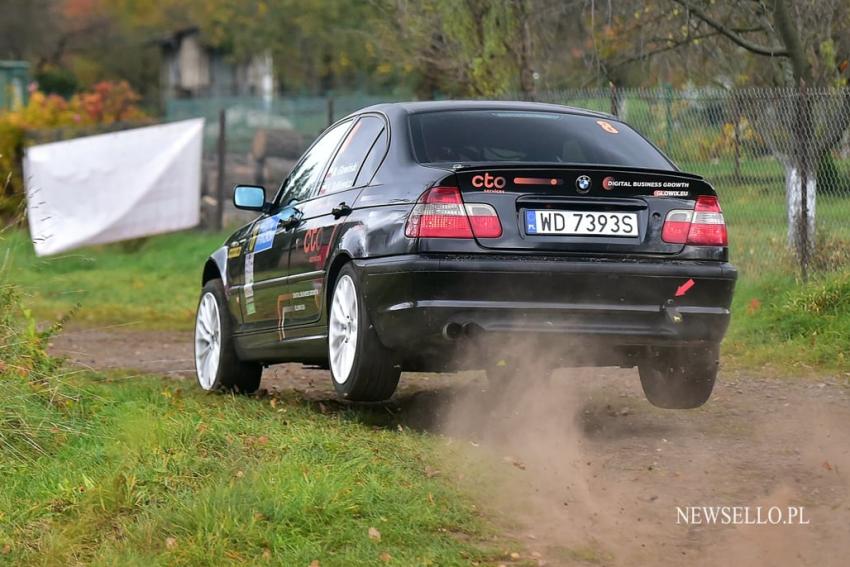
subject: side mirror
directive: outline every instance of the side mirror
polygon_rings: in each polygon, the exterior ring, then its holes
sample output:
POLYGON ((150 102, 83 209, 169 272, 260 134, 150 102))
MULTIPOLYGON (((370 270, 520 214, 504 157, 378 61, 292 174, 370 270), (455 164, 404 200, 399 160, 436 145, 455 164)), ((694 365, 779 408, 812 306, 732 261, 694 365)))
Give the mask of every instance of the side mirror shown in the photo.
POLYGON ((265 192, 265 188, 260 186, 246 185, 238 185, 234 188, 233 201, 235 206, 239 209, 255 211, 263 211, 266 205, 265 192))

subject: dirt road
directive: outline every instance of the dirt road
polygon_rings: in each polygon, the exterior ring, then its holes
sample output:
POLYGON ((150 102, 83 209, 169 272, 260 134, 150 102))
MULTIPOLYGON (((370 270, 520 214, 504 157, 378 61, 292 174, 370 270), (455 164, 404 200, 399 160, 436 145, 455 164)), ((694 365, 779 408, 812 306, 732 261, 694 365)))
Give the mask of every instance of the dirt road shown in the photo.
MULTIPOLYGON (((850 565, 850 387, 846 376, 798 380, 766 378, 723 371, 713 397, 705 407, 694 411, 662 411, 644 401, 635 370, 605 369, 562 370, 556 371, 550 379, 517 384, 506 392, 493 392, 480 374, 446 375, 404 374, 398 395, 385 408, 405 427, 445 434, 447 442, 468 445, 470 458, 486 457, 504 467, 503 480, 482 488, 486 509, 504 519, 505 529, 526 543, 528 551, 520 560, 556 565, 850 565), (789 517, 788 507, 802 507, 802 525, 720 525, 687 523, 693 506, 747 506, 726 513, 754 522, 761 506, 761 521, 789 517)), ((184 377, 192 374, 191 337, 186 333, 136 332, 109 328, 96 331, 70 331, 55 339, 52 350, 78 364, 104 369, 121 368, 184 377)), ((293 391, 302 397, 336 407, 328 373, 284 364, 266 371, 262 385, 270 391, 293 391)))

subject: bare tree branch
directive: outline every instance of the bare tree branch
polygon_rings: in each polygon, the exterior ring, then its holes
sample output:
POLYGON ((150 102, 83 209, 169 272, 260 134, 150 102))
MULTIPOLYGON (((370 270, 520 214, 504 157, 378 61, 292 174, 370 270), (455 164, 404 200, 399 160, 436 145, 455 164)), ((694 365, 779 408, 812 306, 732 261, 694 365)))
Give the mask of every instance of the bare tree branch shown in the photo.
POLYGON ((707 14, 701 9, 688 0, 672 0, 688 10, 694 16, 730 40, 737 45, 753 53, 760 55, 774 57, 790 57, 789 51, 781 47, 767 47, 756 44, 746 39, 722 23, 707 14))
POLYGON ((613 62, 610 66, 617 67, 634 62, 647 59, 659 54, 675 50, 681 47, 689 45, 695 41, 717 36, 721 32, 713 31, 698 35, 684 37, 678 40, 663 39, 659 40, 653 39, 651 43, 659 43, 663 41, 667 41, 667 44, 627 58, 619 61, 613 62))

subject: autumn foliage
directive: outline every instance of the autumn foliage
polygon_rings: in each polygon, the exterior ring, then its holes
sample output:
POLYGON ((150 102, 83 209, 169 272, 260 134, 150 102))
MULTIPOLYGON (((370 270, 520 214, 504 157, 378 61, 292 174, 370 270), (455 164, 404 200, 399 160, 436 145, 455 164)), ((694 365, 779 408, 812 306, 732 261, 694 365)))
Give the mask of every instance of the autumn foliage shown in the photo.
POLYGON ((47 130, 54 130, 54 138, 65 139, 95 133, 101 129, 120 124, 138 124, 148 122, 149 118, 138 106, 140 98, 126 81, 116 82, 103 81, 96 84, 89 90, 75 95, 69 99, 53 94, 47 94, 32 88, 27 105, 15 111, 0 114, 0 218, 8 216, 16 210, 22 200, 23 190, 21 174, 21 162, 24 147, 30 138, 47 130))

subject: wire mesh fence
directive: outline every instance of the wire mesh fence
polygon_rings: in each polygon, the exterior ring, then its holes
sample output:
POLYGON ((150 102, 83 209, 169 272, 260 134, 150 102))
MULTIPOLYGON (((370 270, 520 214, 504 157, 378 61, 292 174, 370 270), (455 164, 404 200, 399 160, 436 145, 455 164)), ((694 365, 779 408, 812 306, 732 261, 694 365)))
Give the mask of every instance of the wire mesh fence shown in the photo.
POLYGON ((681 169, 705 176, 718 191, 728 224, 732 259, 748 274, 795 271, 802 275, 840 268, 850 261, 850 149, 850 91, 843 89, 786 89, 690 90, 654 89, 650 90, 606 90, 545 93, 538 100, 610 112, 632 125, 673 159, 681 169))
POLYGON ((227 110, 226 124, 228 148, 232 153, 245 153, 251 151, 253 140, 258 129, 277 130, 292 130, 300 135, 308 143, 336 119, 367 106, 400 99, 392 97, 357 94, 322 96, 305 96, 267 99, 250 97, 223 97, 196 99, 171 99, 166 102, 166 119, 173 120, 200 117, 206 118, 205 141, 207 146, 214 147, 218 136, 218 115, 221 109, 227 110))
MULTIPOLYGON (((794 273, 804 275, 839 269, 850 262, 850 89, 805 89, 681 90, 661 89, 602 89, 541 92, 535 100, 613 113, 631 125, 671 157, 682 170, 704 176, 718 190, 728 225, 731 257, 747 278, 769 273, 794 273)), ((227 147, 230 154, 249 155, 258 129, 294 131, 305 146, 334 119, 371 104, 396 100, 393 96, 350 95, 330 97, 305 97, 264 101, 253 98, 175 101, 168 104, 168 119, 208 115, 208 150, 215 150, 219 109, 227 108, 227 147)), ((251 170, 242 167, 243 178, 251 170)))

